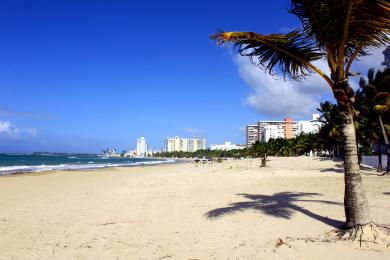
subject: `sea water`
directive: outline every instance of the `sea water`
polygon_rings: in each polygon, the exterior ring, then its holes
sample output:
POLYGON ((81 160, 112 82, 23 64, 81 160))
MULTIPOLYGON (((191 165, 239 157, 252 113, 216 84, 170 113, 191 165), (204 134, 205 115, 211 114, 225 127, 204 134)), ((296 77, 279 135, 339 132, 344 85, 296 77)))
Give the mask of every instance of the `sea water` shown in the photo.
POLYGON ((171 160, 156 159, 144 158, 132 158, 110 157, 94 154, 37 154, 33 155, 21 154, 0 154, 0 175, 6 175, 18 173, 37 172, 56 170, 78 170, 95 169, 111 167, 125 167, 141 165, 150 165, 154 164, 171 163, 175 161, 171 160))

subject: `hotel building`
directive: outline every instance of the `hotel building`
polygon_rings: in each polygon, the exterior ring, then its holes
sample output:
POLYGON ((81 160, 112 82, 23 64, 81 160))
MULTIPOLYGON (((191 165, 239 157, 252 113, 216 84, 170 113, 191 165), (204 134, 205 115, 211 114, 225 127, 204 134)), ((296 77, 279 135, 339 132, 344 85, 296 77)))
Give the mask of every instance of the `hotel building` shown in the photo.
POLYGON ((137 139, 137 141, 136 156, 138 156, 143 157, 147 155, 147 145, 144 137, 140 137, 142 138, 137 139))
POLYGON ((259 129, 258 125, 247 125, 246 128, 246 146, 249 146, 253 144, 258 140, 259 140, 259 129))
POLYGON ((205 150, 206 148, 206 139, 202 138, 199 138, 196 136, 192 138, 181 138, 178 136, 174 136, 176 137, 168 137, 165 139, 164 146, 164 151, 169 152, 181 151, 184 152, 194 152, 198 150, 205 150))
POLYGON ((246 143, 247 147, 251 146, 257 141, 263 142, 267 142, 271 139, 282 138, 288 139, 293 138, 303 133, 313 133, 318 132, 322 124, 319 120, 319 114, 313 114, 312 120, 308 121, 295 121, 291 118, 286 117, 283 121, 260 121, 255 125, 248 125, 246 133, 246 143))

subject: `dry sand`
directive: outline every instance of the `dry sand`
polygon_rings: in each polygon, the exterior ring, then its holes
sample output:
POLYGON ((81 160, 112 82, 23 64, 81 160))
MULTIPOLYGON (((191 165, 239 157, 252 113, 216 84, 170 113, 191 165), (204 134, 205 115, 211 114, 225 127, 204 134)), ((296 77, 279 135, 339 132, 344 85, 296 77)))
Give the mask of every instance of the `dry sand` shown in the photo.
MULTIPOLYGON (((197 165, 191 163, 128 168, 121 168, 76 172, 57 172, 42 174, 27 174, 0 178, 0 259, 344 259, 390 259, 390 249, 357 248, 347 244, 297 241, 275 248, 277 238, 293 237, 297 238, 315 237, 335 228, 344 220, 343 205, 343 177, 341 163, 317 158, 295 157, 291 158, 270 158, 269 167, 259 169, 259 160, 227 161, 219 164, 197 165)), ((390 223, 390 177, 377 177, 376 171, 364 171, 364 182, 367 190, 373 220, 378 223, 390 223)))

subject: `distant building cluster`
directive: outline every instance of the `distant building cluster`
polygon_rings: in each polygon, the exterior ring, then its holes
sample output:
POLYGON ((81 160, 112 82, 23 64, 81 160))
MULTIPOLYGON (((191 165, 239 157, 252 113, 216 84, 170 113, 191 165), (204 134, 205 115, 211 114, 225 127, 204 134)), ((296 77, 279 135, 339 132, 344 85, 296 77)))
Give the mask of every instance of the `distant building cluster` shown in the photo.
POLYGON ((387 67, 387 69, 390 68, 390 46, 389 46, 383 51, 384 57, 384 61, 382 63, 383 67, 384 65, 386 69, 387 67))
POLYGON ((164 146, 164 151, 167 152, 194 152, 198 150, 202 150, 206 149, 206 139, 202 138, 200 138, 196 136, 192 138, 181 138, 178 136, 174 136, 176 137, 168 137, 165 139, 164 146))
POLYGON ((263 142, 267 142, 271 139, 282 138, 288 139, 293 138, 303 133, 313 133, 318 132, 322 124, 319 120, 320 114, 313 114, 312 120, 306 121, 295 121, 291 118, 286 117, 283 121, 260 121, 256 124, 252 125, 247 125, 246 130, 246 146, 248 147, 252 145, 257 141, 263 142))
POLYGON ((223 150, 227 151, 232 150, 243 149, 247 147, 244 145, 233 144, 230 142, 226 142, 223 144, 216 144, 210 145, 210 150, 223 150))

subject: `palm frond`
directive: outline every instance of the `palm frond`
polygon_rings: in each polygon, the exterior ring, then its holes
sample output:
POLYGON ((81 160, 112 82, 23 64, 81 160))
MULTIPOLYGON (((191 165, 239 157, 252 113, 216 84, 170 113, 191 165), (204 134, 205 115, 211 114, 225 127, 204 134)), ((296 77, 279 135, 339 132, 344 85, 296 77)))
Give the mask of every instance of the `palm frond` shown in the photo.
POLYGON ((296 30, 286 34, 279 34, 263 35, 252 32, 221 32, 211 35, 210 38, 215 40, 219 43, 232 43, 237 47, 240 55, 250 57, 253 63, 263 68, 270 73, 274 73, 277 67, 283 74, 295 79, 300 79, 305 77, 315 71, 324 74, 324 73, 310 63, 324 57, 324 53, 319 50, 311 41, 307 41, 302 33, 296 30))
POLYGON ((388 92, 380 92, 375 96, 374 101, 376 104, 373 108, 375 112, 383 113, 387 112, 390 108, 390 93, 388 92))
POLYGON ((334 44, 332 44, 331 39, 328 31, 325 25, 325 21, 331 21, 333 15, 330 11, 329 3, 325 1, 291 0, 291 6, 289 12, 295 15, 301 20, 302 28, 305 33, 307 37, 311 38, 317 42, 319 48, 326 50, 328 54, 328 62, 332 72, 336 71, 335 53, 333 53, 334 48, 334 44))
POLYGON ((369 47, 378 47, 390 42, 388 35, 390 34, 390 0, 384 0, 291 0, 291 5, 290 12, 298 17, 302 24, 306 36, 316 41, 319 48, 326 50, 330 60, 334 60, 340 65, 347 65, 346 74, 352 62, 356 58, 362 56, 367 55, 369 47))

